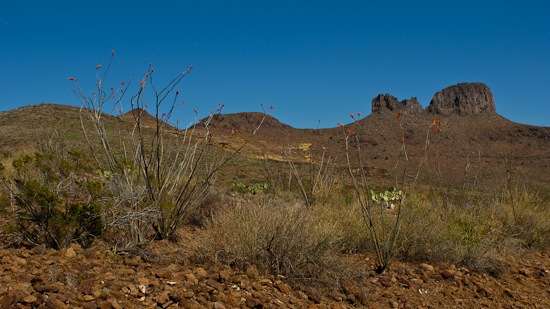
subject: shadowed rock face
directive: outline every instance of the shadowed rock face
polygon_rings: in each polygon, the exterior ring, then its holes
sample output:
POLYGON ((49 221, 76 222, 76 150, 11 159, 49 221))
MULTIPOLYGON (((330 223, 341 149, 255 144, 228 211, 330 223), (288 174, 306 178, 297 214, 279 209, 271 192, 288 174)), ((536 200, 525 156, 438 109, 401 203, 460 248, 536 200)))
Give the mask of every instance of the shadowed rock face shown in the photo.
POLYGON ((416 113, 420 113, 423 111, 422 107, 416 98, 412 97, 410 100, 406 100, 398 101, 397 98, 389 94, 380 94, 372 100, 372 113, 382 111, 386 109, 393 111, 404 111, 416 113))
POLYGON ((444 115, 458 114, 462 116, 475 115, 482 113, 496 113, 495 102, 492 93, 489 87, 482 83, 461 83, 444 89, 434 95, 427 109, 429 113, 444 115))

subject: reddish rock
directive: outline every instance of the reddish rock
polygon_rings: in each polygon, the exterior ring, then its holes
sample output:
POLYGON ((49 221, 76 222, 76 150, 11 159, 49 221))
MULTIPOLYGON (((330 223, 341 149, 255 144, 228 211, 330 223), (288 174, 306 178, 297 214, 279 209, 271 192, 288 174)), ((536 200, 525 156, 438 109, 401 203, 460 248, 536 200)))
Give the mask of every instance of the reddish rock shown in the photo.
POLYGON ((425 263, 421 263, 419 267, 425 271, 430 272, 432 272, 436 269, 433 266, 425 263))
POLYGON ((193 285, 194 285, 198 284, 198 280, 199 281, 195 275, 191 273, 189 273, 185 275, 185 277, 187 280, 187 281, 193 285))
POLYGON ((69 307, 64 303, 64 302, 59 299, 57 295, 51 295, 45 299, 45 305, 47 308, 58 309, 64 309, 69 307))
POLYGON ((233 271, 226 269, 218 272, 218 280, 221 282, 225 282, 229 281, 233 271))
POLYGON ((280 283, 276 285, 277 289, 282 293, 287 295, 291 293, 291 287, 284 283, 280 283))
POLYGON ((0 298, 0 307, 3 308, 11 308, 11 305, 17 302, 17 297, 15 293, 11 291, 0 298))
POLYGON ((71 247, 67 248, 66 251, 65 256, 68 258, 72 258, 76 257, 77 254, 76 254, 75 250, 71 247))
POLYGON ((35 247, 31 249, 31 253, 35 254, 36 255, 42 255, 46 250, 46 246, 45 244, 41 244, 43 245, 35 246, 35 247))
POLYGON ((40 293, 48 292, 53 293, 58 293, 63 288, 63 284, 62 284, 58 282, 54 283, 48 284, 37 283, 37 284, 33 286, 34 290, 40 293))
POLYGON ((444 270, 440 273, 443 278, 447 280, 454 280, 455 278, 455 273, 449 270, 444 270))
POLYGON ((143 263, 143 262, 139 256, 135 256, 134 258, 126 257, 124 259, 124 264, 128 265, 129 266, 138 266, 143 263))
POLYGON ((226 309, 226 307, 223 303, 217 302, 215 302, 213 306, 214 306, 214 309, 226 309))
POLYGON ((269 279, 260 279, 259 283, 262 285, 271 285, 272 283, 273 282, 269 279))
POLYGON ((530 270, 526 268, 523 268, 519 270, 519 274, 523 275, 524 276, 528 277, 532 276, 533 272, 530 270))
POLYGON ((112 309, 113 307, 111 302, 107 301, 101 301, 97 304, 97 308, 102 309, 112 309))
POLYGON ((163 305, 169 301, 170 299, 170 292, 168 291, 163 291, 162 293, 154 297, 155 302, 161 305, 163 305))
POLYGON ((385 287, 390 287, 392 284, 392 278, 385 276, 383 276, 379 278, 379 280, 380 284, 385 287))
POLYGON ((94 281, 92 280, 87 279, 89 280, 83 280, 79 283, 78 287, 78 291, 85 295, 93 295, 94 281))
POLYGON ((262 301, 258 299, 250 297, 247 297, 246 300, 246 305, 250 308, 262 308, 262 301))
POLYGON ((197 280, 201 281, 203 279, 208 275, 207 271, 204 268, 200 267, 194 270, 194 275, 196 276, 197 280))
POLYGON ((205 308, 205 307, 195 300, 191 299, 183 299, 177 304, 180 306, 184 308, 195 309, 201 309, 205 308))
POLYGON ((246 275, 251 279, 255 279, 259 278, 260 275, 258 270, 256 266, 252 265, 253 266, 248 267, 246 271, 246 275))

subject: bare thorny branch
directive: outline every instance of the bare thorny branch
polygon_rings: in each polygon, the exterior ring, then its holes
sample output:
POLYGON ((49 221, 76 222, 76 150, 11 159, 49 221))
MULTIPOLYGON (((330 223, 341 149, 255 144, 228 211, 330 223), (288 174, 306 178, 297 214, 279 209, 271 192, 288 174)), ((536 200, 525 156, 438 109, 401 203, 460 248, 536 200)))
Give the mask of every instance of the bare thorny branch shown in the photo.
MULTIPOLYGON (((121 181, 125 182, 115 186, 120 190, 130 190, 134 187, 144 187, 146 195, 138 204, 144 204, 136 209, 133 202, 122 200, 118 203, 131 205, 137 211, 154 207, 156 211, 147 211, 148 216, 153 216, 154 227, 159 238, 171 237, 179 225, 184 221, 190 209, 206 196, 217 171, 243 147, 228 155, 224 150, 224 155, 216 159, 216 154, 212 151, 210 125, 216 113, 212 112, 205 120, 199 121, 198 113, 195 109, 195 117, 191 124, 184 129, 168 127, 167 123, 179 104, 179 92, 175 89, 191 71, 192 65, 174 78, 164 88, 157 88, 153 79, 155 71, 151 64, 139 83, 139 89, 129 100, 133 117, 130 121, 121 117, 112 119, 119 128, 113 137, 119 138, 120 148, 113 147, 109 132, 111 128, 106 121, 104 111, 107 103, 113 103, 113 110, 119 108, 122 115, 123 100, 131 83, 124 84, 118 89, 111 88, 107 94, 105 84, 114 55, 114 51, 107 67, 100 75, 101 64, 96 67, 96 89, 93 93, 93 97, 87 97, 75 78, 68 78, 76 84, 75 93, 82 103, 81 114, 81 124, 88 145, 100 170, 105 170, 111 173, 113 181, 121 181), (149 86, 152 90, 152 98, 151 105, 154 110, 154 123, 146 123, 146 109, 150 106, 146 102, 146 90, 149 86), (99 153, 95 153, 94 140, 86 127, 84 117, 90 120, 101 150, 99 153), (160 108, 167 104, 166 112, 162 113, 160 108)), ((141 217, 135 214, 129 217, 125 215, 116 222, 121 222, 141 217)), ((217 109, 217 114, 221 113, 221 106, 217 109)))
MULTIPOLYGON (((357 199, 361 207, 361 211, 374 245, 377 257, 377 272, 382 273, 388 267, 395 252, 395 245, 400 232, 402 215, 409 187, 406 180, 407 176, 409 161, 404 137, 401 138, 401 145, 397 161, 394 168, 396 172, 396 186, 401 188, 403 194, 399 200, 399 204, 391 222, 387 222, 386 208, 380 203, 376 203, 370 199, 371 190, 367 178, 366 167, 363 160, 362 150, 358 133, 351 130, 347 130, 345 142, 346 150, 346 158, 349 172, 356 194, 357 199), (356 147, 354 154, 357 160, 358 169, 353 169, 351 144, 353 143, 356 147), (399 164, 402 159, 404 163, 402 172, 398 173, 399 164), (378 213, 374 213, 374 208, 378 209, 378 213), (389 233, 385 232, 389 229, 389 233)), ((429 145, 429 134, 432 127, 440 123, 440 121, 436 121, 430 126, 426 137, 424 154, 419 164, 417 173, 411 181, 411 185, 415 183, 419 176, 419 172, 422 165, 427 163, 427 153, 429 145)), ((401 121, 398 121, 402 132, 404 130, 401 121)), ((402 114, 398 113, 398 117, 402 114)), ((359 126, 358 122, 355 123, 359 126)))

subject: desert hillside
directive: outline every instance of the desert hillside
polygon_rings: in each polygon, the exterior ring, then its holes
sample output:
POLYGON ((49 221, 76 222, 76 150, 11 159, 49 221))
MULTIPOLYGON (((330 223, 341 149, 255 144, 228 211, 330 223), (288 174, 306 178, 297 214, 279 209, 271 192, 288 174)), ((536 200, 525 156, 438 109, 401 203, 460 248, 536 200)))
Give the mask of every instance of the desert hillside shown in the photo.
POLYGON ((447 87, 436 94, 425 110, 414 97, 400 101, 390 94, 381 94, 372 99, 369 115, 343 114, 347 122, 323 129, 296 129, 265 113, 214 114, 183 131, 165 117, 151 114, 144 105, 118 116, 57 104, 38 104, 0 113, 0 308, 465 308, 550 308, 550 128, 515 123, 501 116, 489 87, 482 83, 465 83, 447 87))

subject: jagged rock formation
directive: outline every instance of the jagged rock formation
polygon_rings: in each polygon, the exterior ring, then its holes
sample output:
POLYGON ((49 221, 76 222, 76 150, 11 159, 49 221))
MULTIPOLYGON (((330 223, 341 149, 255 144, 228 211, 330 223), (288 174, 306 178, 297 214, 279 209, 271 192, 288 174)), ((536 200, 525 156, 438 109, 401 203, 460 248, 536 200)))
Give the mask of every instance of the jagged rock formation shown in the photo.
POLYGON ((482 113, 495 113, 496 111, 494 98, 490 89, 490 88, 483 83, 461 83, 456 85, 448 87, 436 93, 433 97, 427 109, 429 113, 444 115, 458 114, 462 116, 475 115, 482 113))
POLYGON ((419 102, 418 102, 417 98, 413 97, 409 100, 398 101, 397 98, 389 94, 380 94, 371 101, 372 108, 372 113, 379 112, 387 109, 391 111, 398 111, 411 112, 417 114, 422 113, 423 109, 419 102))

